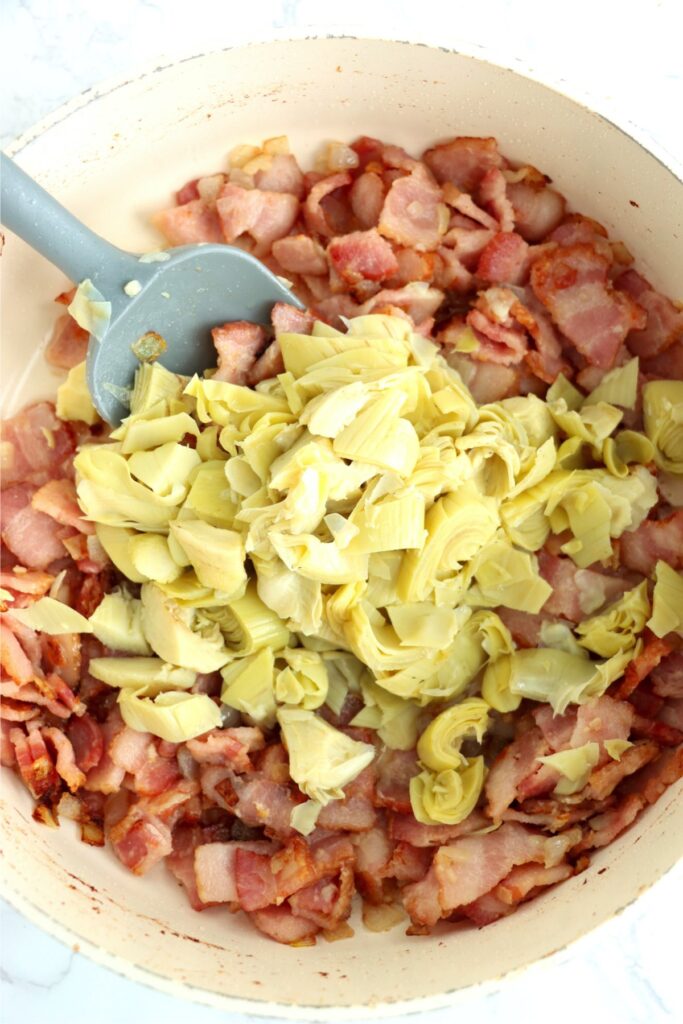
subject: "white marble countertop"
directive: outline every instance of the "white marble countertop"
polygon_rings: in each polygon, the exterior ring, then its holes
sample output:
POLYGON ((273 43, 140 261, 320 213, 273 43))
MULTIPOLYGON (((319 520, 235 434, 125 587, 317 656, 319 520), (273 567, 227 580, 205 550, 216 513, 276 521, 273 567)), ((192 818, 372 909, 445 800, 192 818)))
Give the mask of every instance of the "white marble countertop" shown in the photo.
MULTIPOLYGON (((415 39, 482 51, 489 58, 522 70, 584 101, 628 129, 652 149, 683 165, 680 111, 683 106, 680 42, 683 21, 679 0, 577 0, 559 10, 545 0, 480 0, 470 5, 408 0, 345 0, 342 5, 323 0, 260 0, 255 6, 227 0, 119 0, 107 6, 82 0, 5 0, 2 6, 4 95, 0 139, 3 144, 75 94, 107 78, 133 71, 159 60, 288 32, 363 34, 415 39)), ((683 893, 683 868, 678 868, 620 916, 558 957, 538 965, 485 998, 475 996, 459 1010, 471 1024, 485 1024, 495 1019, 532 1024, 576 1024, 578 1010, 587 1021, 653 1024, 683 1019, 683 987, 680 983, 680 927, 678 919, 683 893)), ((95 1019, 100 1024, 238 1024, 247 1018, 179 1001, 126 980, 72 952, 3 905, 0 909, 0 1002, 3 1024, 84 1024, 95 1019)), ((419 1024, 447 1024, 453 1014, 446 1010, 409 1018, 419 1024)))

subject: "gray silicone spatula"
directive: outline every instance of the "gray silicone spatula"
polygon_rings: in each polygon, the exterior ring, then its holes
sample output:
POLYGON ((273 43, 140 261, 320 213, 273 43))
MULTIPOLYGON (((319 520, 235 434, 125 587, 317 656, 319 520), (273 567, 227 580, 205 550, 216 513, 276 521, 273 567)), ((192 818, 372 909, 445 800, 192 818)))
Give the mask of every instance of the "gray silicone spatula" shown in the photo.
POLYGON ((103 240, 74 217, 5 154, 0 154, 1 193, 0 218, 2 223, 77 283, 89 279, 111 306, 111 320, 100 341, 91 334, 87 360, 87 377, 94 404, 105 420, 115 425, 129 412, 121 398, 132 384, 138 360, 131 346, 146 333, 157 332, 168 345, 159 361, 171 371, 188 375, 203 371, 217 363, 210 333, 211 328, 228 321, 246 320, 268 325, 273 304, 281 300, 303 309, 301 302, 259 260, 236 247, 218 244, 187 245, 168 250, 166 261, 145 262, 103 240), (140 288, 134 296, 126 293, 124 287, 138 281, 140 288))

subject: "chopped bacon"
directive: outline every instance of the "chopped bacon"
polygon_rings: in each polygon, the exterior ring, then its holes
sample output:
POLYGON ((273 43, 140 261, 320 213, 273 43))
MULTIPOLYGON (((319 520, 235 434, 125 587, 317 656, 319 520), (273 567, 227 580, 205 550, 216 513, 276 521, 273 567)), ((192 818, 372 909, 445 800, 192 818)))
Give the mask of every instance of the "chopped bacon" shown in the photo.
POLYGON ((528 244, 520 235, 514 232, 497 232, 482 250, 476 270, 477 276, 486 282, 495 283, 519 284, 525 275, 527 262, 528 244))
POLYGON ((647 322, 643 328, 632 330, 627 337, 626 345, 633 354, 643 358, 654 357, 665 351, 675 343, 683 338, 683 310, 677 307, 666 297, 652 288, 648 281, 631 268, 619 276, 615 281, 615 287, 627 294, 644 309, 647 315, 647 322))
POLYGON ((329 197, 333 197, 338 190, 348 187, 352 181, 352 177, 348 172, 344 171, 323 178, 313 185, 306 198, 304 205, 304 218, 309 231, 324 237, 330 237, 336 233, 328 220, 325 207, 322 203, 329 197))
POLYGON ((114 763, 109 752, 109 746, 119 732, 125 728, 117 708, 102 725, 102 735, 104 751, 96 766, 87 771, 86 776, 85 788, 90 791, 108 794, 115 794, 120 788, 125 776, 125 770, 114 763))
POLYGON ((248 911, 261 909, 275 903, 278 897, 277 881, 271 867, 271 859, 269 855, 239 848, 235 851, 234 860, 235 884, 239 902, 242 908, 248 911))
POLYGON ((0 587, 19 593, 40 597, 47 593, 53 582, 54 576, 45 572, 36 570, 28 571, 21 573, 6 571, 0 572, 0 587))
POLYGON ((497 609, 497 613, 511 633, 518 646, 525 648, 541 646, 541 628, 546 621, 555 621, 550 617, 537 614, 528 613, 502 607, 497 609))
POLYGON ((176 879, 184 888, 191 906, 195 911, 201 911, 214 904, 202 900, 199 895, 195 873, 195 851, 203 840, 203 830, 195 825, 182 824, 173 829, 172 841, 173 845, 171 853, 166 857, 165 864, 176 879))
POLYGON ((331 240, 327 249, 331 264, 344 281, 352 286, 362 280, 383 281, 398 272, 398 263, 391 246, 379 233, 375 227, 365 231, 353 232, 331 240))
POLYGON ((473 811, 469 816, 457 825, 426 825, 417 821, 412 813, 390 813, 388 821, 388 833, 393 841, 407 843, 416 848, 422 848, 443 845, 461 836, 490 826, 490 821, 481 811, 473 811))
POLYGON ((31 504, 34 509, 49 516, 57 522, 69 526, 75 527, 81 534, 95 534, 95 524, 84 519, 77 500, 75 484, 69 478, 50 481, 37 490, 31 498, 31 504))
POLYGON ((451 182, 464 192, 471 193, 479 186, 486 173, 492 168, 499 168, 503 166, 503 159, 498 151, 496 138, 457 137, 426 150, 422 158, 440 183, 451 182))
POLYGON ((33 508, 30 503, 33 495, 32 487, 12 487, 3 493, 2 540, 24 566, 33 569, 44 570, 53 562, 63 557, 66 552, 61 540, 59 524, 51 517, 33 508))
POLYGON ((264 347, 266 338, 264 330, 260 325, 243 321, 233 321, 211 329, 212 338, 218 357, 218 369, 213 379, 241 385, 246 383, 251 369, 259 353, 264 347))
POLYGON ((291 193, 298 199, 302 199, 304 192, 304 177, 295 158, 292 154, 276 154, 270 157, 269 166, 259 168, 254 175, 254 182, 257 189, 268 192, 291 193))
POLYGON ((0 719, 9 722, 24 722, 29 721, 39 716, 41 712, 40 707, 17 701, 5 697, 0 704, 0 719))
POLYGON ((288 905, 284 904, 280 906, 269 906, 250 913, 249 917, 257 929, 276 941, 281 943, 290 945, 311 944, 319 930, 318 926, 313 922, 302 917, 296 917, 288 905))
POLYGON ((666 655, 651 672, 651 682, 654 693, 660 697, 679 699, 683 699, 683 652, 677 651, 666 655))
MULTIPOLYGON (((589 742, 596 742, 602 745, 607 740, 620 739, 624 740, 628 738, 633 721, 633 707, 623 700, 616 700, 606 694, 579 706, 576 717, 576 723, 569 742, 570 747, 579 747, 589 742)), ((607 760, 607 754, 603 759, 607 760)))
POLYGON ((203 904, 212 903, 235 902, 239 899, 236 880, 236 852, 240 850, 267 856, 273 851, 273 844, 268 841, 258 840, 252 841, 212 842, 197 845, 193 853, 193 864, 198 896, 203 904))
POLYGON ((601 800, 610 795, 621 781, 626 777, 634 773, 654 759, 659 753, 659 747, 656 742, 649 740, 643 740, 637 742, 622 753, 619 761, 611 760, 606 764, 592 772, 584 792, 588 799, 594 799, 601 800))
POLYGON ((187 748, 197 762, 204 763, 230 765, 237 773, 245 773, 253 771, 253 765, 250 758, 250 753, 262 750, 265 745, 262 731, 257 727, 218 728, 187 742, 187 748))
POLYGON ((13 743, 11 739, 11 732, 15 727, 10 720, 3 717, 0 717, 0 764, 5 767, 12 768, 16 766, 17 762, 13 743))
POLYGON ((447 209, 443 203, 441 191, 422 165, 418 165, 410 175, 398 178, 392 184, 384 201, 378 226, 381 234, 400 245, 413 247, 419 251, 434 250, 439 246, 448 226, 447 209))
POLYGON ((534 341, 536 348, 528 351, 525 360, 531 372, 545 383, 552 383, 561 372, 568 377, 572 376, 571 366, 562 358, 562 342, 548 314, 529 289, 524 289, 522 298, 511 307, 510 314, 528 333, 534 341))
POLYGON ((232 780, 238 798, 233 812, 246 824, 252 827, 265 827, 268 833, 285 838, 292 834, 290 822, 291 813, 296 804, 288 787, 274 783, 256 773, 245 780, 237 776, 232 780))
POLYGON ((69 692, 68 687, 76 686, 80 680, 81 666, 81 636, 77 633, 64 633, 56 635, 41 634, 43 663, 57 674, 56 678, 50 677, 50 681, 54 684, 63 701, 68 704, 73 701, 73 694, 69 692), (63 688, 63 683, 67 683, 67 689, 63 688))
POLYGON ((36 800, 46 796, 59 785, 59 778, 39 728, 32 722, 27 723, 28 735, 21 729, 17 727, 11 728, 9 732, 9 738, 14 748, 17 766, 22 778, 36 800))
POLYGON ((442 189, 443 200, 461 216, 491 231, 497 231, 500 227, 498 220, 475 203, 471 195, 460 191, 454 184, 446 183, 442 189))
POLYGON ((479 344, 477 349, 470 354, 472 358, 479 361, 499 363, 503 365, 509 365, 519 363, 525 356, 527 349, 526 335, 517 326, 505 326, 492 320, 479 309, 471 309, 467 315, 467 322, 471 327, 479 344))
POLYGON ((67 735, 73 747, 76 763, 82 772, 87 773, 98 765, 104 753, 104 737, 102 729, 98 722, 90 715, 86 713, 79 717, 73 717, 67 727, 67 735))
POLYGON ((270 191, 262 191, 258 189, 247 190, 231 183, 226 183, 221 190, 216 206, 225 241, 233 243, 247 233, 255 241, 258 252, 264 253, 269 250, 274 241, 283 237, 289 233, 297 217, 300 205, 298 199, 290 193, 270 191))
POLYGON ((403 814, 412 814, 409 789, 409 785, 411 778, 419 773, 419 767, 415 751, 386 750, 380 757, 377 762, 376 802, 378 806, 388 808, 403 814))
POLYGON ((78 325, 68 313, 61 316, 56 320, 51 337, 45 351, 45 357, 48 363, 55 367, 68 370, 82 362, 86 357, 89 339, 89 333, 78 325))
POLYGON ((294 915, 311 922, 321 928, 332 930, 350 915, 354 886, 354 876, 352 868, 345 863, 341 868, 337 879, 324 878, 295 892, 289 899, 289 904, 294 915))
POLYGON ((660 663, 671 651, 670 645, 664 640, 654 637, 648 637, 641 652, 631 660, 627 666, 624 676, 617 690, 617 696, 623 700, 631 696, 640 684, 660 663))
POLYGON ((493 167, 485 174, 479 185, 479 197, 484 207, 492 213, 498 223, 499 230, 504 233, 513 232, 515 225, 515 212, 511 201, 507 193, 507 183, 501 169, 493 167))
POLYGON ((68 738, 59 728, 42 728, 42 736, 50 742, 56 751, 56 770, 58 774, 66 783, 72 793, 79 789, 85 782, 85 775, 76 762, 73 746, 68 738))
POLYGON ((7 615, 0 622, 0 663, 9 676, 18 684, 30 683, 34 678, 34 669, 22 646, 8 626, 12 616, 7 615))
POLYGON ((183 205, 199 198, 199 192, 197 187, 199 179, 196 178, 189 181, 180 189, 175 193, 176 203, 178 206, 183 205))
POLYGON ((648 804, 653 804, 660 798, 667 788, 683 776, 683 745, 676 748, 666 750, 657 758, 628 780, 627 785, 629 792, 634 792, 643 796, 648 804))
POLYGON ((178 246, 195 243, 216 243, 225 241, 220 220, 214 207, 206 204, 201 199, 197 198, 155 214, 152 219, 153 224, 165 237, 171 246, 178 246))
POLYGON ((636 712, 633 722, 633 735, 640 737, 644 737, 654 741, 661 746, 675 747, 683 744, 683 730, 671 725, 663 720, 655 721, 636 712))
POLYGON ((471 273, 464 265, 456 251, 441 245, 435 253, 421 254, 408 249, 400 250, 397 256, 399 263, 399 279, 407 283, 408 275, 413 280, 433 280, 435 287, 465 293, 473 288, 473 278, 471 273), (410 254, 410 258, 403 254, 410 254))
MULTIPOLYGON (((513 394, 518 393, 519 375, 518 369, 513 366, 505 366, 499 363, 486 363, 474 360, 469 356, 455 352, 446 352, 447 363, 457 370, 477 403, 482 404, 498 401, 513 394)), ((439 335, 439 340, 445 344, 449 344, 451 327, 447 327, 443 333, 439 335)))
POLYGON ((151 733, 138 731, 125 725, 113 738, 108 746, 108 752, 114 764, 127 773, 134 775, 143 768, 148 759, 148 752, 153 742, 151 733))
POLYGON ((486 805, 486 813, 494 820, 500 820, 503 813, 517 797, 519 788, 523 782, 540 771, 542 767, 536 759, 548 753, 546 741, 540 729, 532 728, 520 735, 499 754, 490 769, 485 783, 486 805))
POLYGON ((401 883, 420 881, 425 875, 431 865, 432 853, 428 847, 417 848, 406 842, 398 842, 386 870, 387 877, 392 878, 401 883))
POLYGON ((306 310, 302 310, 283 302, 277 302, 271 310, 271 322, 276 333, 281 332, 291 332, 310 335, 314 322, 314 317, 306 310))
POLYGON ((349 196, 352 211, 362 228, 367 229, 376 226, 379 220, 385 196, 385 187, 382 178, 376 173, 369 171, 361 174, 355 178, 351 187, 349 196))
MULTIPOLYGON (((542 241, 556 228, 563 218, 565 210, 565 200, 558 192, 548 187, 545 177, 532 167, 519 169, 528 173, 518 180, 507 182, 507 196, 513 207, 515 229, 530 243, 542 241)), ((514 177, 519 176, 519 170, 514 177)))
POLYGON ((642 328, 645 324, 645 314, 639 305, 626 293, 614 290, 608 282, 609 261, 590 244, 580 243, 545 252, 534 261, 531 270, 531 285, 536 296, 550 312, 554 321, 589 363, 607 369, 613 366, 625 338, 632 329, 642 328))
POLYGON ((649 376, 677 380, 683 380, 683 340, 676 342, 658 356, 642 360, 640 366, 641 372, 649 376))
MULTIPOLYGON (((348 312, 350 316, 373 313, 389 312, 396 316, 396 308, 403 310, 412 321, 418 327, 431 318, 443 302, 444 296, 443 292, 435 288, 425 286, 418 283, 405 286, 400 289, 383 289, 370 299, 358 310, 348 312)), ((335 296, 334 299, 346 298, 346 296, 335 296)))
POLYGON ((646 520, 634 531, 624 533, 620 539, 620 550, 622 565, 648 576, 652 574, 657 561, 661 559, 666 561, 673 567, 677 569, 683 568, 683 509, 678 509, 666 518, 658 520, 646 520))
POLYGON ((116 855, 123 864, 136 875, 142 875, 171 853, 172 849, 171 829, 158 817, 150 814, 134 804, 125 816, 108 831, 108 838, 116 855))
POLYGON ((543 607, 543 614, 556 616, 577 623, 600 608, 606 603, 612 603, 622 596, 629 587, 628 582, 618 577, 613 577, 590 570, 580 570, 569 557, 553 555, 543 550, 539 554, 539 570, 541 575, 553 588, 553 592, 543 607))
POLYGON ((550 243, 556 243, 562 246, 570 246, 581 243, 590 244, 611 262, 612 258, 612 253, 607 240, 607 232, 603 225, 592 219, 581 214, 574 213, 567 216, 561 224, 551 232, 546 241, 550 243))
POLYGON ((325 275, 328 271, 328 264, 325 251, 319 243, 309 236, 304 234, 297 234, 278 239, 273 243, 272 250, 273 255, 283 269, 288 273, 310 275, 325 275))
MULTIPOLYGON (((3 467, 3 488, 17 482, 39 486, 49 480, 63 475, 66 461, 74 450, 74 441, 69 427, 56 417, 53 403, 42 402, 27 407, 10 419, 2 421, 3 467)), ((31 565, 18 556, 24 564, 31 565)))
POLYGON ((360 890, 364 898, 375 905, 383 902, 384 898, 383 880, 386 876, 388 867, 394 851, 395 845, 388 835, 382 823, 368 830, 357 835, 354 843, 356 851, 355 870, 360 890))
POLYGON ((645 800, 637 794, 629 794, 615 807, 601 814, 589 819, 587 829, 581 841, 577 846, 575 852, 581 852, 585 850, 604 847, 610 843, 635 820, 645 804, 645 800))

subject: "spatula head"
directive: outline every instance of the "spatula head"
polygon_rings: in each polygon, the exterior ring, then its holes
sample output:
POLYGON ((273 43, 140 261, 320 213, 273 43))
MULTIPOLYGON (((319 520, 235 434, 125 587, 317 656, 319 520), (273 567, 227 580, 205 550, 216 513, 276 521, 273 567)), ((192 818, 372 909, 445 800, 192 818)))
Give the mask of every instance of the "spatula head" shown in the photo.
POLYGON ((211 340, 211 328, 229 321, 246 320, 268 325, 272 308, 276 302, 286 302, 302 309, 302 304, 282 282, 256 258, 238 248, 216 244, 182 246, 169 251, 167 261, 140 264, 137 279, 141 287, 137 294, 126 294, 136 291, 137 285, 121 281, 114 295, 104 294, 112 303, 112 319, 101 341, 91 335, 87 360, 88 383, 95 406, 106 421, 116 425, 129 413, 124 396, 132 386, 136 369, 140 364, 134 349, 139 339, 150 332, 157 332, 167 345, 159 360, 167 369, 186 375, 203 372, 216 364, 216 353, 211 340))

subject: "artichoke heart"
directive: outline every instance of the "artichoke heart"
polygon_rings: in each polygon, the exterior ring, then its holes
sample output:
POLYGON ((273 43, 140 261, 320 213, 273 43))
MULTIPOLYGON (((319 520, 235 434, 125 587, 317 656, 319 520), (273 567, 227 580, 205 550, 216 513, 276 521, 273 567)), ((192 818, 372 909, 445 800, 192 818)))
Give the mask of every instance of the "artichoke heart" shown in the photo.
POLYGON ((465 759, 464 765, 458 768, 450 768, 436 773, 425 770, 410 780, 410 796, 412 811, 417 820, 424 824, 442 824, 455 825, 467 818, 476 805, 483 786, 485 774, 484 757, 465 759))
POLYGON ((311 711, 297 708, 280 708, 276 714, 289 755, 291 779, 312 799, 324 805, 335 799, 343 798, 343 788, 356 778, 375 758, 375 746, 351 739, 311 711))
POLYGON ((647 581, 643 581, 639 586, 629 591, 621 598, 598 615, 583 621, 575 629, 580 638, 579 644, 599 656, 608 658, 633 647, 637 637, 643 630, 650 613, 650 603, 648 595, 647 581))
POLYGON ((643 416, 646 434, 655 447, 655 459, 660 468, 679 474, 683 474, 683 381, 669 380, 658 380, 646 383, 643 388, 643 416))
POLYGON ((469 698, 449 708, 434 718, 421 735, 417 745, 417 752, 421 762, 425 767, 437 773, 460 767, 466 760, 459 750, 463 741, 471 735, 481 742, 489 723, 490 706, 482 698, 469 698))
POLYGON ((647 624, 649 629, 658 637, 663 637, 671 632, 676 632, 683 636, 683 574, 677 572, 664 561, 659 560, 656 565, 652 616, 647 624))
POLYGON ((141 590, 143 633, 154 653, 167 662, 204 673, 210 673, 222 667, 230 658, 230 653, 226 648, 218 624, 202 619, 201 612, 194 608, 181 606, 172 600, 154 583, 145 583, 141 590))

